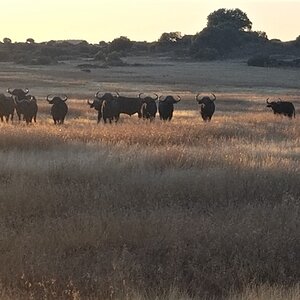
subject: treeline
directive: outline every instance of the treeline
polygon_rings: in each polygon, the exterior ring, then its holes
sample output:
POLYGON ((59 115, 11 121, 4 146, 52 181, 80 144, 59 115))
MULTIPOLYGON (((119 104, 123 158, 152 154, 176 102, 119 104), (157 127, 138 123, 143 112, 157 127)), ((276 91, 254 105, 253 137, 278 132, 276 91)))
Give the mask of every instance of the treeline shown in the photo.
POLYGON ((300 55, 300 36, 293 41, 289 42, 282 42, 279 40, 269 40, 266 33, 262 31, 252 31, 252 23, 244 12, 239 9, 220 9, 211 13, 207 18, 207 26, 201 31, 193 35, 183 35, 179 32, 175 32, 163 33, 157 41, 153 42, 146 42, 132 41, 126 37, 122 36, 115 39, 111 42, 102 41, 97 44, 91 44, 86 41, 52 41, 40 43, 36 43, 33 38, 29 38, 24 42, 17 42, 13 43, 9 38, 4 38, 2 43, 0 43, 0 61, 12 61, 16 63, 44 65, 53 64, 66 60, 76 59, 80 57, 89 58, 99 62, 103 66, 120 65, 124 65, 122 57, 129 55, 159 54, 163 53, 172 59, 185 60, 208 60, 223 59, 245 57, 250 57, 250 64, 265 66, 273 59, 269 58, 273 55, 291 55, 296 56, 300 55))

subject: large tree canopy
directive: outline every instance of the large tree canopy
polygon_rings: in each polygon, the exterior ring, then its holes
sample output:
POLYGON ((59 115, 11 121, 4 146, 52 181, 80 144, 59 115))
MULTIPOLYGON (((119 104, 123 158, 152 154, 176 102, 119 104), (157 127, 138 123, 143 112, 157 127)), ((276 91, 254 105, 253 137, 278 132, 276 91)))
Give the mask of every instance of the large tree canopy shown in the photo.
POLYGON ((182 39, 182 37, 181 32, 174 32, 166 33, 166 32, 162 34, 158 41, 161 44, 172 44, 177 42, 182 39))
POLYGON ((111 42, 110 46, 110 50, 111 52, 116 51, 126 51, 130 49, 132 47, 133 43, 131 40, 124 36, 122 36, 120 37, 115 39, 111 42))
POLYGON ((207 27, 231 27, 242 31, 246 30, 250 31, 252 27, 252 23, 247 16, 248 15, 239 9, 226 9, 222 8, 215 11, 210 14, 207 18, 208 22, 207 23, 207 27))

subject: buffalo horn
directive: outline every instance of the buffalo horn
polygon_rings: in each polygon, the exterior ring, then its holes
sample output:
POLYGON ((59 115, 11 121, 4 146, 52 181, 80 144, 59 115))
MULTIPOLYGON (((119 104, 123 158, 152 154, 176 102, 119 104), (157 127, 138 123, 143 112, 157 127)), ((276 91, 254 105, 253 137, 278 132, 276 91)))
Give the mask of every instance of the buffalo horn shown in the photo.
POLYGON ((99 95, 99 94, 101 91, 100 90, 96 92, 95 97, 99 99, 101 98, 99 95))
MULTIPOLYGON (((47 95, 46 99, 49 103, 52 99, 50 101, 49 97, 53 95, 50 94, 48 95, 47 95)), ((52 98, 53 98, 53 97, 52 96, 52 98)))
POLYGON ((267 105, 268 104, 270 104, 269 100, 268 102, 269 98, 266 99, 266 100, 267 105))
POLYGON ((66 95, 62 95, 63 99, 61 100, 65 102, 66 100, 67 102, 68 96, 66 95))
POLYGON ((94 102, 90 102, 89 98, 87 101, 88 106, 89 105, 92 105, 93 103, 94 102))
POLYGON ((198 102, 199 101, 198 96, 199 98, 200 94, 199 92, 195 97, 195 100, 198 102))
POLYGON ((211 95, 215 98, 213 99, 211 100, 214 101, 216 100, 216 98, 215 94, 211 93, 211 95))
POLYGON ((142 100, 141 95, 144 93, 141 93, 138 95, 140 97, 138 98, 142 100))
POLYGON ((177 96, 178 100, 177 101, 175 100, 177 102, 181 101, 181 98, 178 94, 177 96))
POLYGON ((163 96, 162 94, 159 98, 159 102, 164 102, 166 100, 166 96, 162 101, 163 96))
POLYGON ((28 88, 25 88, 25 90, 23 90, 25 94, 28 94, 29 90, 28 88))
POLYGON ((159 98, 158 94, 154 93, 154 95, 157 97, 153 100, 155 101, 159 98))

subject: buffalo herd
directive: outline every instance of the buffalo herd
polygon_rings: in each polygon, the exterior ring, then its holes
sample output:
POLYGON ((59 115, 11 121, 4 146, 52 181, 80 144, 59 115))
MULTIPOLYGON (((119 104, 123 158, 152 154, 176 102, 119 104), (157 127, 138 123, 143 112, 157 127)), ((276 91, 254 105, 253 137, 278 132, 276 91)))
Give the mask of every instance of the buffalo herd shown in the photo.
MULTIPOLYGON (((138 113, 139 118, 151 121, 155 119, 157 112, 159 113, 159 118, 163 121, 171 121, 174 110, 174 104, 177 104, 181 99, 180 95, 175 98, 171 95, 163 96, 159 96, 154 93, 154 97, 141 93, 136 97, 129 97, 121 96, 118 92, 114 93, 102 93, 99 90, 95 95, 93 100, 88 100, 87 103, 90 108, 94 108, 98 112, 97 123, 102 119, 104 123, 118 122, 121 114, 126 114, 130 116, 138 113)), ((13 121, 14 111, 16 111, 19 121, 23 120, 28 124, 36 121, 38 109, 37 101, 35 96, 29 94, 29 88, 22 89, 18 88, 13 89, 9 88, 6 92, 10 95, 0 94, 0 116, 2 123, 5 117, 6 122, 13 121)), ((52 105, 50 112, 55 124, 63 124, 68 111, 68 107, 66 103, 68 96, 59 94, 49 94, 46 98, 47 102, 52 105)), ((215 104, 216 96, 212 94, 212 98, 209 96, 204 96, 200 98, 200 94, 196 94, 195 99, 199 106, 199 111, 203 121, 210 122, 215 110, 215 104)), ((286 116, 290 118, 295 118, 295 108, 293 103, 281 100, 269 102, 268 97, 266 107, 271 108, 275 114, 286 116)))

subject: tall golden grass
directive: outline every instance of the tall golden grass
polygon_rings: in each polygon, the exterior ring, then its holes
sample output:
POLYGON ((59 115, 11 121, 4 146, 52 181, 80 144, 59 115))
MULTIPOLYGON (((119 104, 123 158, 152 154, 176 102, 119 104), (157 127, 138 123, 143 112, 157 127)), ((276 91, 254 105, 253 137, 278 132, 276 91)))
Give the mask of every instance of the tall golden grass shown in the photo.
POLYGON ((144 122, 136 117, 123 117, 120 124, 96 125, 96 113, 88 109, 85 103, 75 101, 70 103, 70 114, 64 126, 54 126, 47 114, 48 107, 41 105, 39 123, 28 126, 24 124, 0 124, 0 263, 1 299, 51 299, 56 298, 85 299, 263 299, 298 299, 299 293, 300 266, 299 205, 300 143, 299 118, 291 121, 260 110, 245 110, 242 102, 233 113, 217 112, 211 123, 203 123, 189 102, 183 103, 184 110, 177 110, 171 123, 164 123, 158 120, 152 123, 144 122))

